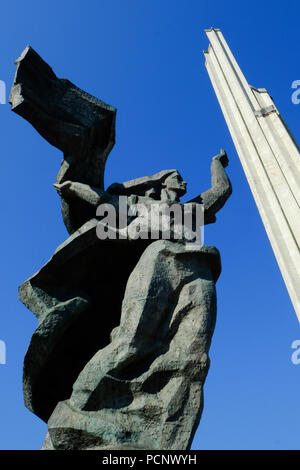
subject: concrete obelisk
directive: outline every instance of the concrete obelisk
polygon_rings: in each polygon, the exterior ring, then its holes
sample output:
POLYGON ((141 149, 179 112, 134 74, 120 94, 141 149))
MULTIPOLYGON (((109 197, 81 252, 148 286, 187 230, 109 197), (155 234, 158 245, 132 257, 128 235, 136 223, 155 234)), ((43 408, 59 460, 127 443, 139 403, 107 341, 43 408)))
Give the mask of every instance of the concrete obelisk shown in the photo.
POLYGON ((220 30, 212 28, 205 31, 210 42, 208 51, 204 51, 206 67, 223 113, 260 214, 297 315, 300 322, 300 254, 299 250, 300 240, 300 159, 299 148, 296 142, 270 96, 265 88, 254 88, 248 84, 228 46, 220 30))

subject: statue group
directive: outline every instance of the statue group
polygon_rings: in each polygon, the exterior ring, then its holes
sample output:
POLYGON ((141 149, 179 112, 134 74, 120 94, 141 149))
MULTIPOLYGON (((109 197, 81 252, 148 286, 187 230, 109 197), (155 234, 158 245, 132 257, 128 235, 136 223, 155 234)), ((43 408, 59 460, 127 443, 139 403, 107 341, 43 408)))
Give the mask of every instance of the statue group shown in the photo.
POLYGON ((184 205, 179 199, 186 193, 186 184, 177 170, 168 170, 104 188, 104 170, 106 160, 114 144, 116 109, 86 93, 67 80, 57 78, 53 71, 32 48, 27 47, 16 62, 17 69, 10 97, 12 110, 30 122, 45 139, 63 152, 63 160, 54 186, 61 199, 63 219, 69 235, 43 267, 19 287, 19 298, 38 318, 38 326, 32 337, 24 362, 23 380, 25 405, 49 425, 42 449, 53 450, 106 449, 115 450, 148 449, 189 449, 201 416, 203 405, 203 387, 209 366, 208 354, 216 318, 216 283, 221 271, 220 255, 217 249, 185 236, 177 237, 174 222, 175 206, 188 211, 194 224, 197 210, 202 209, 202 225, 215 222, 215 216, 231 194, 231 185, 225 169, 229 161, 224 150, 211 161, 212 187, 184 205), (155 238, 147 223, 140 235, 136 230, 137 214, 134 208, 142 206, 150 209, 162 204, 168 209, 163 216, 169 221, 168 237, 164 236, 160 216, 155 238), (120 223, 111 228, 104 214, 108 206, 113 207, 120 223), (99 227, 111 235, 99 237, 99 227))

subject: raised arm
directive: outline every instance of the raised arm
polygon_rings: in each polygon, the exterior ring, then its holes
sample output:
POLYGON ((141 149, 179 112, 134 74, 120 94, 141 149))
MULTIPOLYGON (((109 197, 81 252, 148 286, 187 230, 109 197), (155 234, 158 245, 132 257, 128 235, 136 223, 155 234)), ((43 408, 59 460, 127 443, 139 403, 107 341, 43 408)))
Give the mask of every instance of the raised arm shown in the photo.
POLYGON ((211 188, 189 202, 203 203, 204 207, 204 220, 205 224, 213 223, 216 219, 215 214, 222 208, 232 192, 232 186, 224 168, 228 165, 229 160, 225 151, 221 148, 220 154, 214 157, 213 157, 211 165, 211 188))

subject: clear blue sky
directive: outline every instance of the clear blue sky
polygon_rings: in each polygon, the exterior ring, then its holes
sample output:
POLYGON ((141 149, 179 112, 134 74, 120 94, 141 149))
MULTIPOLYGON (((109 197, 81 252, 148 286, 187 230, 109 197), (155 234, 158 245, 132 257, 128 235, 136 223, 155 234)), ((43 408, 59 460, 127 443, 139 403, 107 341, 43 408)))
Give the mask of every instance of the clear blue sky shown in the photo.
MULTIPOLYGON (((203 415, 193 443, 193 449, 300 449, 299 429, 300 413, 299 407, 300 367, 291 362, 291 343, 300 337, 299 325, 205 68, 202 52, 209 44, 203 30, 211 26, 220 27, 250 84, 268 89, 295 136, 300 141, 300 105, 291 104, 292 82, 300 78, 299 20, 300 2, 193 0, 42 0, 17 0, 1 3, 0 54, 0 79, 5 81, 9 92, 15 70, 14 61, 28 43, 51 65, 58 76, 67 78, 83 89, 118 108, 116 144, 108 160, 105 182, 123 181, 169 168, 177 168, 188 183, 188 197, 194 197, 210 186, 210 158, 224 146, 230 159, 228 170, 234 193, 217 217, 217 223, 206 228, 206 244, 217 246, 221 253, 223 270, 217 285, 218 299, 218 319, 210 353, 211 365, 205 386, 205 403, 203 415)), ((56 248, 67 236, 61 217, 59 199, 52 186, 61 161, 61 153, 42 139, 28 123, 10 111, 10 105, 0 105, 2 174, 1 290, 0 338, 7 344, 7 365, 0 365, 0 449, 40 449, 47 426, 24 407, 22 391, 22 363, 31 336, 36 327, 36 318, 17 299, 17 287, 45 263, 56 248)))

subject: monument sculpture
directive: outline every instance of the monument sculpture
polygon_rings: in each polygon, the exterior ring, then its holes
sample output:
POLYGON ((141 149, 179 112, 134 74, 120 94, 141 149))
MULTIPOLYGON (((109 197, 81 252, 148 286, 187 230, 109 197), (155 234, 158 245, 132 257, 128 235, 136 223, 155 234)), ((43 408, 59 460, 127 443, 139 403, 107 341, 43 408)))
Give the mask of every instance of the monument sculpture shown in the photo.
POLYGON ((105 189, 103 177, 106 159, 114 144, 116 109, 84 92, 67 80, 57 78, 53 71, 31 47, 27 47, 16 61, 17 69, 10 97, 12 110, 30 122, 47 141, 61 150, 64 156, 54 187, 61 198, 63 220, 70 236, 57 248, 48 262, 19 287, 19 298, 38 318, 38 326, 32 337, 24 362, 24 400, 27 407, 48 424, 48 431, 42 449, 189 449, 200 418, 203 405, 203 386, 209 366, 208 354, 216 317, 216 296, 215 285, 221 270, 220 256, 217 249, 192 240, 193 226, 188 237, 178 237, 174 223, 175 206, 188 211, 194 224, 198 207, 204 208, 203 224, 215 223, 215 216, 231 194, 231 184, 224 169, 229 163, 224 150, 211 161, 212 186, 187 204, 180 203, 180 197, 186 193, 186 184, 177 170, 164 170, 154 175, 112 185, 105 189), (162 202, 167 209, 164 214, 169 223, 169 237, 164 237, 161 213, 155 238, 148 236, 148 227, 138 236, 136 230, 137 213, 133 210, 138 204, 149 209, 162 202), (118 220, 117 226, 108 226, 104 208, 114 207, 118 220), (109 234, 106 238, 99 236, 99 230, 109 234))

